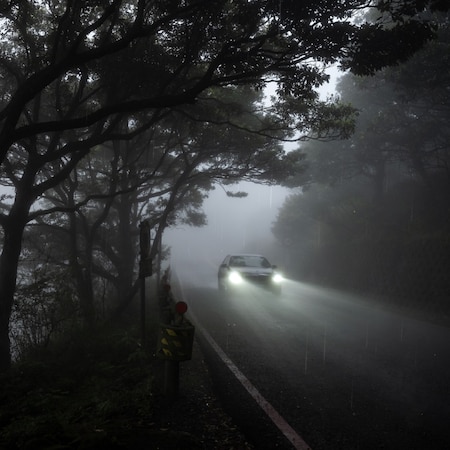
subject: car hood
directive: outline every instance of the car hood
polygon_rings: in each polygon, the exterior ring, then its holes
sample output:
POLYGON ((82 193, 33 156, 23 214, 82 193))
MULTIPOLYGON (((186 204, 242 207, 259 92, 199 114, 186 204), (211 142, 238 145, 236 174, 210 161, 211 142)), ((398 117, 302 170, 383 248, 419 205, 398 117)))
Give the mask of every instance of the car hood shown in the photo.
POLYGON ((236 267, 231 269, 245 275, 270 275, 275 271, 271 268, 262 268, 242 267, 236 267))

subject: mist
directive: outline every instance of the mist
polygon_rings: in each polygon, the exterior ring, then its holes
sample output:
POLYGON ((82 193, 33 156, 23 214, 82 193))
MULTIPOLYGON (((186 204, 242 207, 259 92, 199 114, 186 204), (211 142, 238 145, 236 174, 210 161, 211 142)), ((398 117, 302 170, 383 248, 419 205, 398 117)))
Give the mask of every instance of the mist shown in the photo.
POLYGON ((264 253, 269 259, 280 258, 280 250, 271 231, 271 227, 286 197, 289 193, 288 189, 278 186, 263 186, 247 182, 243 182, 229 189, 233 191, 243 191, 248 193, 248 197, 240 198, 228 197, 223 189, 219 187, 212 191, 204 203, 203 209, 207 217, 207 225, 202 227, 192 227, 184 225, 166 230, 163 239, 163 245, 170 247, 170 264, 200 261, 206 261, 218 265, 229 252, 264 253))

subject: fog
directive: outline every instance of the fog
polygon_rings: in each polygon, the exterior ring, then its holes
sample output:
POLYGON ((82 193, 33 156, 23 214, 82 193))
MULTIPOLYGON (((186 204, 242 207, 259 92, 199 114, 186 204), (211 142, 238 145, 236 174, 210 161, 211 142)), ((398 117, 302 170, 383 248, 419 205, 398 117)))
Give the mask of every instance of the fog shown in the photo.
MULTIPOLYGON (((290 190, 279 186, 264 186, 248 182, 243 182, 237 185, 226 188, 234 192, 239 191, 247 192, 248 196, 244 198, 229 198, 221 187, 216 187, 205 201, 203 209, 207 217, 208 224, 203 227, 181 226, 165 230, 163 244, 170 248, 170 257, 169 264, 179 263, 189 261, 209 261, 214 265, 219 264, 228 253, 238 252, 261 253, 268 257, 273 263, 282 264, 284 260, 283 250, 276 242, 271 232, 271 227, 277 216, 278 212, 290 190)), ((342 74, 336 66, 331 66, 325 71, 330 77, 330 81, 319 88, 320 99, 325 100, 331 95, 335 94, 336 82, 342 74)), ((287 151, 298 148, 298 142, 284 144, 287 151)), ((267 98, 274 94, 275 86, 268 86, 267 91, 267 98)))
POLYGON ((271 232, 271 227, 277 216, 280 207, 289 193, 288 189, 277 186, 263 186, 245 182, 227 189, 234 191, 245 191, 249 195, 244 198, 236 198, 228 197, 223 189, 218 186, 205 201, 203 209, 207 217, 207 226, 200 227, 181 226, 166 230, 163 239, 163 244, 170 247, 170 264, 192 261, 208 261, 213 264, 219 264, 228 253, 237 252, 262 253, 271 259, 280 257, 280 249, 271 232))

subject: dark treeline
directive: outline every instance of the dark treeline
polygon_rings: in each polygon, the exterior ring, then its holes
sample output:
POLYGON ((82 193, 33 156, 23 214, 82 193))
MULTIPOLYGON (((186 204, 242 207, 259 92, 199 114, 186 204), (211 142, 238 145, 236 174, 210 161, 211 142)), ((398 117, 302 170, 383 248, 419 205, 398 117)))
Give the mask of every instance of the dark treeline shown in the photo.
POLYGON ((438 39, 430 43, 407 62, 381 71, 372 77, 359 77, 349 74, 342 76, 336 89, 343 102, 351 102, 359 111, 355 132, 349 140, 330 142, 310 142, 302 146, 309 168, 303 176, 304 185, 302 192, 291 196, 282 208, 273 229, 278 239, 286 248, 295 275, 306 280, 375 295, 397 305, 406 306, 436 315, 448 315, 450 311, 450 55, 450 24, 448 14, 437 14, 429 17, 439 26, 438 39))

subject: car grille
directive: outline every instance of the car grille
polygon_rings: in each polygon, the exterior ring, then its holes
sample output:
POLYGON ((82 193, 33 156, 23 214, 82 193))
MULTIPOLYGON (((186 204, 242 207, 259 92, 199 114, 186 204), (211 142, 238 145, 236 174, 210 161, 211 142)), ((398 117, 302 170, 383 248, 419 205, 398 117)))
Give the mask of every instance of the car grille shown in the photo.
POLYGON ((271 277, 270 275, 264 274, 242 274, 243 278, 250 282, 260 284, 266 284, 270 283, 271 277))

